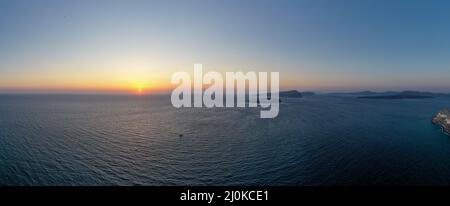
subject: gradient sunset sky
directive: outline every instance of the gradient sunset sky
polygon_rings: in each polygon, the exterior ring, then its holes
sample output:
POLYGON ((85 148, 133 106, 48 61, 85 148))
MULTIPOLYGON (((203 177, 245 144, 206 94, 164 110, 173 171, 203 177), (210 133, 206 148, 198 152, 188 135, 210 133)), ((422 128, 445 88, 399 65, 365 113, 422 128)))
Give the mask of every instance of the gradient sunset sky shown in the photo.
POLYGON ((131 92, 141 88, 148 92, 170 91, 170 76, 177 71, 192 72, 194 63, 203 63, 204 70, 231 71, 280 71, 280 85, 283 90, 291 89, 321 91, 392 90, 421 90, 450 92, 450 1, 406 0, 402 1, 360 0, 263 1, 257 0, 221 1, 201 1, 181 0, 177 1, 89 0, 0 0, 0 92, 131 92))

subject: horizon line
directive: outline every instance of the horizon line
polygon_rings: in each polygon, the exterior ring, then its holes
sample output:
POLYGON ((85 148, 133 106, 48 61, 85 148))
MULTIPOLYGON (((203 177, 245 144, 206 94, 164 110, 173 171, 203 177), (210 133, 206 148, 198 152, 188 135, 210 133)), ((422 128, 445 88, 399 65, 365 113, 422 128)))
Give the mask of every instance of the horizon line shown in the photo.
MULTIPOLYGON (((167 91, 147 92, 139 93, 135 91, 0 91, 0 95, 128 95, 139 96, 162 95, 170 95, 172 91, 167 91)), ((317 94, 348 93, 356 93, 371 92, 376 93, 399 92, 405 92, 409 91, 414 92, 419 92, 439 94, 450 94, 449 92, 426 90, 405 89, 399 90, 366 90, 368 89, 360 90, 307 90, 289 89, 284 90, 280 90, 280 92, 292 91, 305 92, 313 92, 317 94)))

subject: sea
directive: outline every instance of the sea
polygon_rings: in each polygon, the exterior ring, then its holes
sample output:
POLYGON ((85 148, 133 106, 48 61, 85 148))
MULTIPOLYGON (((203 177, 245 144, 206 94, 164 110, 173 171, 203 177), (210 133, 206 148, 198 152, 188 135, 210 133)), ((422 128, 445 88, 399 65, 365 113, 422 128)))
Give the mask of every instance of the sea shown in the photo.
POLYGON ((439 111, 450 107, 450 98, 412 99, 362 99, 346 96, 319 95, 301 98, 283 98, 278 118, 264 120, 259 117, 261 108, 173 108, 168 95, 86 95, 2 94, 0 98, 0 185, 48 185, 57 186, 80 185, 88 186, 107 185, 138 185, 161 186, 183 185, 238 186, 289 186, 354 185, 450 185, 450 136, 444 134, 440 127, 431 123, 431 118, 439 111))

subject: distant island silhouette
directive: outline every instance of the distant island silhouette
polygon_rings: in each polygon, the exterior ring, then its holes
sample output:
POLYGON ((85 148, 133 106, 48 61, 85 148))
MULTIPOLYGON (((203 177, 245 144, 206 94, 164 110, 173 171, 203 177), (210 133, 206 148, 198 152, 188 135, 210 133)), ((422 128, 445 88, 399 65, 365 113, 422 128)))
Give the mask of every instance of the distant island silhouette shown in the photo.
POLYGON ((362 91, 360 92, 338 93, 329 93, 329 95, 342 96, 353 96, 360 99, 422 99, 440 97, 445 96, 450 97, 450 94, 440 93, 425 92, 415 91, 407 91, 397 92, 393 91, 381 92, 366 91, 362 91))
POLYGON ((407 91, 402 91, 404 92, 397 93, 393 93, 381 95, 377 95, 361 96, 357 98, 364 99, 422 99, 431 98, 435 97, 435 94, 428 92, 407 91))
POLYGON ((313 92, 308 91, 306 92, 300 92, 296 90, 290 90, 288 91, 283 91, 279 93, 280 98, 281 97, 288 98, 300 98, 308 96, 312 96, 316 94, 313 92))

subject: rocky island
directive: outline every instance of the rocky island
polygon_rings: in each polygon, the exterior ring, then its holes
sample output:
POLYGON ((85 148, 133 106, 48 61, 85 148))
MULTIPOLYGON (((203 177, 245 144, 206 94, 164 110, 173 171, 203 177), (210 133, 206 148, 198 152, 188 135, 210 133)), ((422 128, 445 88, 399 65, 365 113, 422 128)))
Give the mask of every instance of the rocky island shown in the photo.
POLYGON ((445 111, 440 111, 432 120, 433 123, 438 125, 442 127, 444 131, 445 132, 450 135, 450 110, 443 110, 445 111))
POLYGON ((303 97, 302 93, 295 90, 291 90, 289 91, 283 91, 279 92, 279 97, 292 98, 301 98, 303 97))

